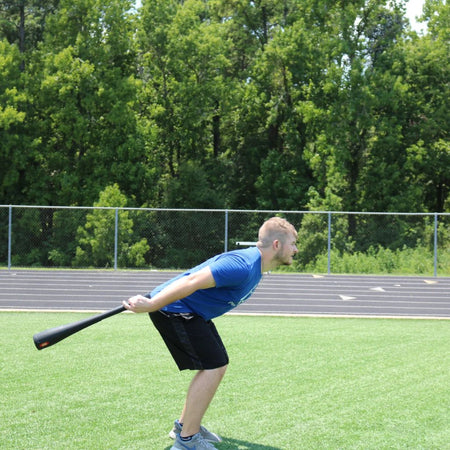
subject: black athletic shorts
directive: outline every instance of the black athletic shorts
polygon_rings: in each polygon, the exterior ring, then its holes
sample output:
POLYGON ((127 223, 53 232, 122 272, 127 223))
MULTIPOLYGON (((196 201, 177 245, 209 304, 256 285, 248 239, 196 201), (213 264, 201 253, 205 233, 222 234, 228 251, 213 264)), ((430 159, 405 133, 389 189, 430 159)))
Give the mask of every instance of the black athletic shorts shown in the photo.
POLYGON ((161 311, 149 313, 150 318, 162 337, 180 371, 181 370, 205 370, 218 368, 227 365, 229 361, 227 352, 214 324, 211 320, 207 321, 200 316, 193 314, 188 314, 168 313, 161 311))

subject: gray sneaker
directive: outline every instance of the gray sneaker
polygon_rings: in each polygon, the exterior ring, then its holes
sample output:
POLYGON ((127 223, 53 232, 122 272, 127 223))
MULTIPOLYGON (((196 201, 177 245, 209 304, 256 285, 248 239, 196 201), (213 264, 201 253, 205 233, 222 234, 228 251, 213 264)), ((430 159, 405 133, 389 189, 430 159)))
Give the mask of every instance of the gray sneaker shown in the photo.
POLYGON ((200 433, 198 433, 193 436, 191 440, 187 441, 182 441, 179 434, 176 437, 174 444, 170 450, 189 450, 187 449, 196 450, 204 450, 217 449, 212 444, 208 442, 202 437, 200 433))
MULTIPOLYGON (((207 430, 204 426, 200 426, 200 433, 203 439, 209 442, 222 442, 222 439, 216 434, 207 430)), ((180 424, 178 420, 174 421, 174 426, 172 430, 170 431, 169 436, 172 439, 176 439, 177 435, 179 435, 182 429, 182 425, 180 424)))

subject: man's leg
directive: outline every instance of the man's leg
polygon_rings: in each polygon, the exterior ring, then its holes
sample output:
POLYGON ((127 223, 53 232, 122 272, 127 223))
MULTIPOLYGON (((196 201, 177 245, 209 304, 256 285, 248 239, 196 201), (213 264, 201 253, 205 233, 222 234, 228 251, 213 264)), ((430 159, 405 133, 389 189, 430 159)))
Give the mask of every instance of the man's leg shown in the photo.
POLYGON ((202 419, 225 373, 227 365, 214 369, 198 371, 192 380, 187 393, 186 400, 180 421, 183 425, 181 436, 185 437, 193 435, 199 432, 202 419))

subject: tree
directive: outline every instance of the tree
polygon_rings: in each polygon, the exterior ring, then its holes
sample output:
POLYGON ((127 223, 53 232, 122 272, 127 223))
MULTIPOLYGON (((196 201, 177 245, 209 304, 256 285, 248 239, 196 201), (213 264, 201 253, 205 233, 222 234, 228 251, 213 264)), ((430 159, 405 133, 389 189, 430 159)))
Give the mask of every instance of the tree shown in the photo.
MULTIPOLYGON (((71 2, 62 0, 58 11, 48 21, 42 50, 35 54, 30 70, 30 89, 34 97, 33 114, 29 119, 31 133, 40 139, 34 158, 34 171, 29 174, 28 184, 34 188, 29 194, 48 204, 62 203, 68 205, 91 204, 103 187, 117 180, 130 197, 148 184, 144 143, 141 137, 134 108, 139 84, 135 77, 136 66, 133 36, 134 30, 134 19, 129 11, 130 3, 117 0, 89 0, 85 2, 71 2)), ((137 200, 143 202, 144 190, 137 200)))
POLYGON ((140 38, 140 46, 142 53, 142 62, 143 94, 140 102, 148 105, 144 112, 150 134, 148 141, 153 146, 150 150, 155 166, 160 170, 160 203, 166 205, 169 200, 164 196, 166 180, 177 179, 184 164, 190 160, 207 171, 210 182, 219 185, 226 176, 220 171, 222 156, 224 152, 222 137, 222 122, 229 110, 230 85, 227 79, 227 73, 229 62, 227 57, 228 43, 223 33, 224 28, 211 19, 208 5, 201 1, 173 2, 154 1, 143 2, 140 38))
POLYGON ((56 11, 60 0, 3 0, 0 12, 0 38, 5 37, 11 45, 16 43, 22 56, 20 60, 20 68, 22 72, 25 68, 25 53, 30 52, 37 47, 38 43, 42 41, 47 17, 56 11))
POLYGON ((241 1, 229 2, 217 2, 221 23, 225 24, 227 38, 232 44, 229 60, 233 76, 237 81, 231 94, 234 107, 233 114, 222 120, 228 132, 224 139, 231 170, 229 189, 233 191, 233 203, 248 208, 298 208, 303 201, 309 174, 302 158, 302 133, 294 105, 296 89, 293 59, 302 58, 300 51, 294 55, 291 24, 301 15, 302 7, 296 2, 287 1, 281 2, 270 1, 246 2, 241 1))
POLYGON ((10 203, 15 199, 20 200, 24 198, 19 194, 24 188, 23 178, 27 164, 27 145, 31 144, 24 136, 24 123, 26 119, 26 114, 23 107, 26 101, 26 94, 19 88, 22 84, 21 77, 17 63, 20 57, 17 46, 11 45, 5 40, 0 40, 0 199, 1 203, 10 203))
MULTIPOLYGON (((307 153, 314 171, 320 182, 317 187, 320 197, 331 209, 330 199, 339 199, 340 207, 347 211, 368 210, 390 210, 399 206, 397 202, 399 185, 403 182, 401 175, 405 159, 405 146, 400 132, 405 114, 402 104, 405 88, 401 79, 392 70, 398 57, 397 44, 402 38, 403 22, 400 9, 387 10, 382 2, 350 2, 341 12, 336 11, 329 17, 334 19, 335 32, 329 37, 335 44, 327 48, 334 47, 320 83, 321 89, 316 91, 314 102, 322 113, 317 116, 318 122, 322 125, 307 153), (332 195, 327 201, 325 195, 332 195)), ((357 228, 356 217, 350 214, 348 230, 350 236, 355 236, 357 228)))
POLYGON ((414 195, 416 209, 438 212, 446 211, 446 201, 450 194, 450 174, 449 170, 450 154, 448 140, 450 117, 448 102, 450 95, 448 76, 450 69, 449 55, 450 51, 449 28, 450 6, 440 1, 426 1, 424 11, 424 18, 428 18, 428 33, 422 37, 414 36, 404 44, 405 60, 403 70, 405 81, 408 85, 411 105, 408 126, 405 133, 408 139, 407 160, 405 177, 414 195))
MULTIPOLYGON (((334 3, 327 0, 261 0, 249 2, 242 0, 145 0, 137 16, 129 0, 19 0, 5 0, 0 13, 0 32, 10 43, 1 46, 0 79, 1 195, 10 202, 76 205, 92 203, 107 184, 119 183, 130 204, 142 206, 195 206, 272 209, 411 210, 445 210, 449 177, 435 162, 446 163, 448 132, 448 6, 441 0, 427 0, 423 17, 428 23, 428 33, 420 36, 407 29, 403 1, 361 0, 334 3), (26 60, 25 70, 19 70, 21 60, 26 60)), ((362 219, 352 215, 339 222, 339 232, 350 236, 350 246, 367 244, 371 232, 362 219)), ((51 208, 39 220, 44 234, 54 224, 51 208)), ((381 223, 378 232, 387 236, 381 223)))
POLYGON ((117 251, 119 267, 141 267, 146 264, 145 255, 150 249, 145 237, 136 242, 133 233, 134 222, 129 216, 129 212, 118 208, 127 207, 127 198, 122 194, 118 185, 114 184, 105 188, 100 194, 98 201, 94 203, 94 207, 99 207, 86 216, 86 223, 84 227, 79 227, 77 239, 78 245, 73 265, 77 267, 91 266, 96 267, 114 267, 115 218, 117 213, 118 223, 118 246, 117 251), (103 207, 115 207, 108 209, 99 209, 103 207))
POLYGON ((408 148, 408 153, 407 168, 410 175, 411 184, 416 187, 416 191, 418 202, 420 204, 426 205, 428 210, 432 212, 444 212, 450 195, 450 144, 448 140, 440 139, 425 145, 424 141, 420 141, 416 144, 408 148))

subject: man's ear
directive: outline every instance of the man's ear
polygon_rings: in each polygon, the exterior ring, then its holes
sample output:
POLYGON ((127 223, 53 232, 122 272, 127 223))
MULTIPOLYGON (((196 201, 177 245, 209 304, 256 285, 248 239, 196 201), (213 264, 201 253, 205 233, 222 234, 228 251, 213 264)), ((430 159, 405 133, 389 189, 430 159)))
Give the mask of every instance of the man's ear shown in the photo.
POLYGON ((277 239, 273 241, 272 245, 274 250, 278 250, 279 249, 281 244, 279 240, 277 239))

